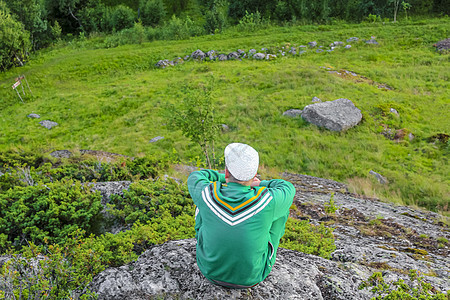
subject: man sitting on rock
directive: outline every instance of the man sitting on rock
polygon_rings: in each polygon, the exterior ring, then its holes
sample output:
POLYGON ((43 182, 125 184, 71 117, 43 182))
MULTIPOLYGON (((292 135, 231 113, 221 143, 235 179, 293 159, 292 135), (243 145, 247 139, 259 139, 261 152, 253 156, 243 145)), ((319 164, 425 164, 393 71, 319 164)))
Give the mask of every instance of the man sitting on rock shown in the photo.
POLYGON ((193 171, 188 178, 188 189, 196 206, 195 217, 196 223, 195 227, 197 243, 196 249, 197 263, 200 270, 207 279, 216 284, 230 288, 249 288, 264 280, 270 272, 275 262, 277 250, 280 240, 284 233, 286 223, 295 192, 294 186, 289 182, 279 179, 260 181, 256 176, 259 163, 259 156, 257 151, 248 145, 239 143, 231 143, 225 149, 225 174, 220 174, 216 171, 210 170, 193 171))

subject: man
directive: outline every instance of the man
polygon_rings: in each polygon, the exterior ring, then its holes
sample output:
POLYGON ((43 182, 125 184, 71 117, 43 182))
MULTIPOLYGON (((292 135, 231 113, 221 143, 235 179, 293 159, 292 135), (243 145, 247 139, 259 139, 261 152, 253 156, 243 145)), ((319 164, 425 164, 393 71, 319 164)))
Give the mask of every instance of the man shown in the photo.
POLYGON ((277 249, 281 238, 284 233, 285 225, 295 193, 295 189, 291 183, 280 179, 260 181, 256 176, 259 164, 259 156, 256 150, 248 145, 239 143, 231 143, 225 149, 225 174, 220 174, 216 171, 210 170, 193 171, 188 178, 188 188, 196 207, 195 217, 196 223, 195 227, 197 243, 197 263, 200 270, 207 279, 216 284, 231 288, 248 288, 257 284, 266 278, 270 272, 275 261, 277 249))

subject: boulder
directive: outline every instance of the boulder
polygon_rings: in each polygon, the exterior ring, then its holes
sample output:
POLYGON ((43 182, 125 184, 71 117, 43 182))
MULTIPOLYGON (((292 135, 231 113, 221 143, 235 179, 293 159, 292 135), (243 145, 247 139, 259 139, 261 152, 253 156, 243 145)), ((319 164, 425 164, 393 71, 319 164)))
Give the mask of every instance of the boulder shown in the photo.
POLYGON ((33 113, 26 116, 29 118, 40 118, 40 115, 33 113))
POLYGON ((219 61, 224 61, 228 60, 228 59, 227 55, 223 54, 219 54, 217 58, 218 58, 219 61))
POLYGON ((240 58, 240 54, 239 56, 238 52, 232 52, 228 54, 227 57, 228 60, 239 60, 240 58))
POLYGON ((250 49, 249 51, 249 55, 254 55, 256 52, 256 50, 254 49, 250 49))
POLYGON ((347 45, 346 44, 345 49, 350 49, 351 47, 351 45, 347 45))
POLYGON ((358 286, 361 282, 361 274, 366 275, 365 268, 358 270, 349 270, 340 266, 342 264, 318 257, 290 250, 279 248, 277 255, 277 260, 270 275, 262 282, 253 288, 240 290, 227 289, 212 284, 201 274, 196 263, 195 238, 186 240, 172 241, 156 246, 142 254, 135 263, 115 268, 109 268, 97 275, 91 284, 91 290, 97 293, 99 300, 127 299, 131 300, 144 299, 297 299, 301 300, 340 299, 370 299, 369 291, 359 291, 358 286))
POLYGON ((221 128, 223 132, 226 132, 230 130, 229 126, 225 124, 221 124, 221 128))
POLYGON ((351 37, 345 41, 347 41, 347 43, 354 42, 360 41, 359 40, 359 38, 357 37, 351 37))
POLYGON ((239 57, 245 58, 246 56, 245 50, 239 49, 238 48, 237 52, 239 55, 239 57))
POLYGON ((49 120, 44 120, 40 122, 38 123, 49 130, 56 126, 60 124, 57 123, 49 120))
POLYGON ((194 51, 191 55, 191 56, 193 59, 202 60, 206 57, 206 54, 202 51, 198 49, 199 50, 194 51))
POLYGON ((170 61, 166 59, 165 60, 161 60, 156 63, 155 66, 159 68, 165 68, 169 66, 173 66, 174 64, 174 62, 172 61, 170 61))
POLYGON ((317 42, 315 41, 311 41, 313 42, 309 42, 308 45, 309 47, 313 48, 317 46, 317 42))
POLYGON ((298 116, 301 115, 302 111, 303 110, 297 109, 290 109, 288 110, 284 112, 283 111, 283 116, 291 117, 293 118, 298 116))
POLYGON ((439 52, 445 52, 450 50, 450 38, 446 38, 448 39, 442 40, 433 45, 433 46, 437 48, 435 49, 439 52))
POLYGON ((380 44, 373 38, 370 39, 365 41, 366 43, 367 44, 371 44, 376 45, 380 44))
POLYGON ((383 184, 387 184, 388 182, 388 181, 385 177, 378 173, 373 171, 374 170, 370 170, 369 173, 370 174, 374 176, 377 180, 379 183, 383 184))
POLYGON ((206 53, 206 54, 210 60, 213 60, 217 58, 216 52, 215 50, 211 50, 206 53))
POLYGON ((362 117, 361 111, 348 99, 341 98, 336 100, 307 105, 302 112, 302 118, 311 123, 320 127, 324 127, 333 131, 344 131, 357 125, 361 121, 362 117))
POLYGON ((257 53, 253 55, 253 58, 259 60, 265 59, 265 54, 261 53, 257 53))

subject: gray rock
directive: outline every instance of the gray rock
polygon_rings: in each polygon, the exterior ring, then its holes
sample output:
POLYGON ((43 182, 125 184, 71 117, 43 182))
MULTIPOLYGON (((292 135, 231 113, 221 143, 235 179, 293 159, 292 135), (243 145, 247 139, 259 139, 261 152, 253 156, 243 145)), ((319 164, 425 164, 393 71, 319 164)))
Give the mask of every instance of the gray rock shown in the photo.
POLYGON ((308 51, 299 51, 299 55, 301 55, 307 52, 308 51))
POLYGON ((304 45, 300 45, 299 48, 306 48, 308 47, 304 45))
POLYGON ((183 58, 185 61, 189 59, 191 57, 189 55, 185 55, 187 56, 183 56, 185 57, 183 58))
POLYGON ((194 59, 201 60, 205 59, 206 55, 204 52, 198 49, 199 50, 194 51, 191 55, 192 58, 194 59))
POLYGON ((349 49, 353 46, 350 45, 347 45, 346 44, 345 49, 349 49))
POLYGON ((345 41, 349 42, 348 43, 352 42, 356 42, 360 40, 359 39, 358 37, 351 37, 345 41))
POLYGON ((322 100, 315 96, 312 98, 312 102, 314 103, 318 103, 322 102, 322 100))
POLYGON ((177 57, 175 60, 174 58, 173 65, 176 65, 184 63, 184 60, 180 57, 177 57))
POLYGON ((239 49, 238 48, 237 52, 239 55, 239 57, 243 57, 242 58, 246 56, 246 54, 245 50, 239 49))
POLYGON ((323 52, 323 49, 316 49, 316 53, 319 53, 323 52))
POLYGON ((266 54, 265 59, 268 60, 272 60, 277 58, 277 55, 273 54, 266 54))
POLYGON ((411 133, 409 133, 408 136, 409 140, 411 141, 416 137, 411 133))
POLYGON ((265 59, 265 54, 261 53, 257 53, 253 55, 253 58, 259 60, 265 59))
POLYGON ((40 122, 39 123, 39 124, 46 128, 50 130, 52 128, 60 124, 57 123, 49 120, 44 120, 40 122))
POLYGON ((109 202, 111 195, 123 195, 123 190, 127 190, 131 184, 131 181, 111 181, 109 182, 100 182, 88 183, 92 190, 99 191, 102 196, 102 204, 106 209, 106 204, 109 203, 109 202))
POLYGON ((30 114, 26 117, 31 118, 40 118, 40 115, 33 113, 31 114, 30 114))
POLYGON ((367 271, 362 268, 358 270, 349 270, 340 267, 340 263, 327 260, 318 257, 280 248, 277 254, 277 260, 270 275, 258 285, 250 289, 238 290, 228 289, 216 286, 203 277, 196 264, 195 247, 196 242, 193 238, 187 240, 171 241, 148 250, 141 255, 136 262, 117 268, 109 268, 97 275, 91 284, 91 289, 98 294, 98 299, 128 299, 132 300, 143 299, 156 299, 160 297, 166 299, 297 299, 301 300, 342 299, 370 299, 368 292, 359 290, 358 286, 361 282, 361 274, 366 275, 367 271))
POLYGON ((240 58, 240 54, 239 56, 238 52, 232 52, 228 54, 227 57, 228 60, 239 60, 240 58))
POLYGON ((149 141, 149 143, 153 143, 163 139, 165 138, 162 136, 158 136, 153 138, 149 141))
POLYGON ((370 170, 369 173, 369 174, 373 175, 377 179, 379 183, 383 184, 387 184, 388 182, 388 181, 385 177, 378 173, 373 171, 374 170, 370 170))
POLYGON ((229 126, 225 124, 221 124, 222 130, 223 131, 225 132, 230 130, 229 126))
POLYGON ((224 61, 228 60, 228 59, 227 55, 223 54, 219 54, 218 56, 218 60, 220 61, 224 61))
POLYGON ((51 156, 55 158, 69 158, 73 155, 72 154, 70 151, 66 150, 58 150, 51 152, 50 155, 51 156))
POLYGON ((249 52, 250 55, 254 55, 257 51, 254 49, 250 49, 249 52))
POLYGON ((216 52, 215 50, 211 50, 206 53, 206 54, 210 60, 215 60, 217 57, 216 52))
POLYGON ((370 39, 365 41, 366 44, 371 44, 376 45, 380 44, 374 39, 372 38, 370 39))
POLYGON ((308 45, 309 47, 313 48, 317 46, 317 42, 315 41, 311 41, 313 42, 309 42, 308 45))
POLYGON ((159 68, 165 68, 169 66, 173 66, 174 64, 174 62, 172 61, 170 61, 166 59, 165 60, 161 60, 156 63, 155 66, 159 68))
POLYGON ((332 43, 334 44, 332 45, 337 46, 342 46, 344 43, 341 41, 336 41, 332 43))
POLYGON ((301 115, 302 111, 303 110, 297 109, 290 109, 288 110, 284 112, 283 111, 283 116, 292 117, 293 117, 293 118, 298 116, 301 115))
POLYGON ((436 46, 436 51, 443 53, 448 52, 450 49, 450 38, 446 38, 448 39, 442 40, 433 45, 435 48, 436 46))
POLYGON ((357 125, 361 121, 362 117, 361 111, 348 99, 341 98, 336 100, 307 105, 302 112, 302 118, 309 122, 318 126, 326 128, 333 131, 344 131, 357 125))
POLYGON ((393 108, 390 108, 390 112, 396 115, 397 116, 399 116, 399 114, 397 110, 393 108))

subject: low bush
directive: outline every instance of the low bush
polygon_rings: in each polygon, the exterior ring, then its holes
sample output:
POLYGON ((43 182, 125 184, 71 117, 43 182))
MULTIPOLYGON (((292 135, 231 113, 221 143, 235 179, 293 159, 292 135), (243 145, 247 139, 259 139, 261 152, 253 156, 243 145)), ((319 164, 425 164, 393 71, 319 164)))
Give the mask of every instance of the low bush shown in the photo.
POLYGON ((161 24, 164 19, 166 15, 166 11, 162 0, 141 0, 139 5, 140 11, 140 15, 139 17, 143 25, 148 26, 155 26, 161 24))

